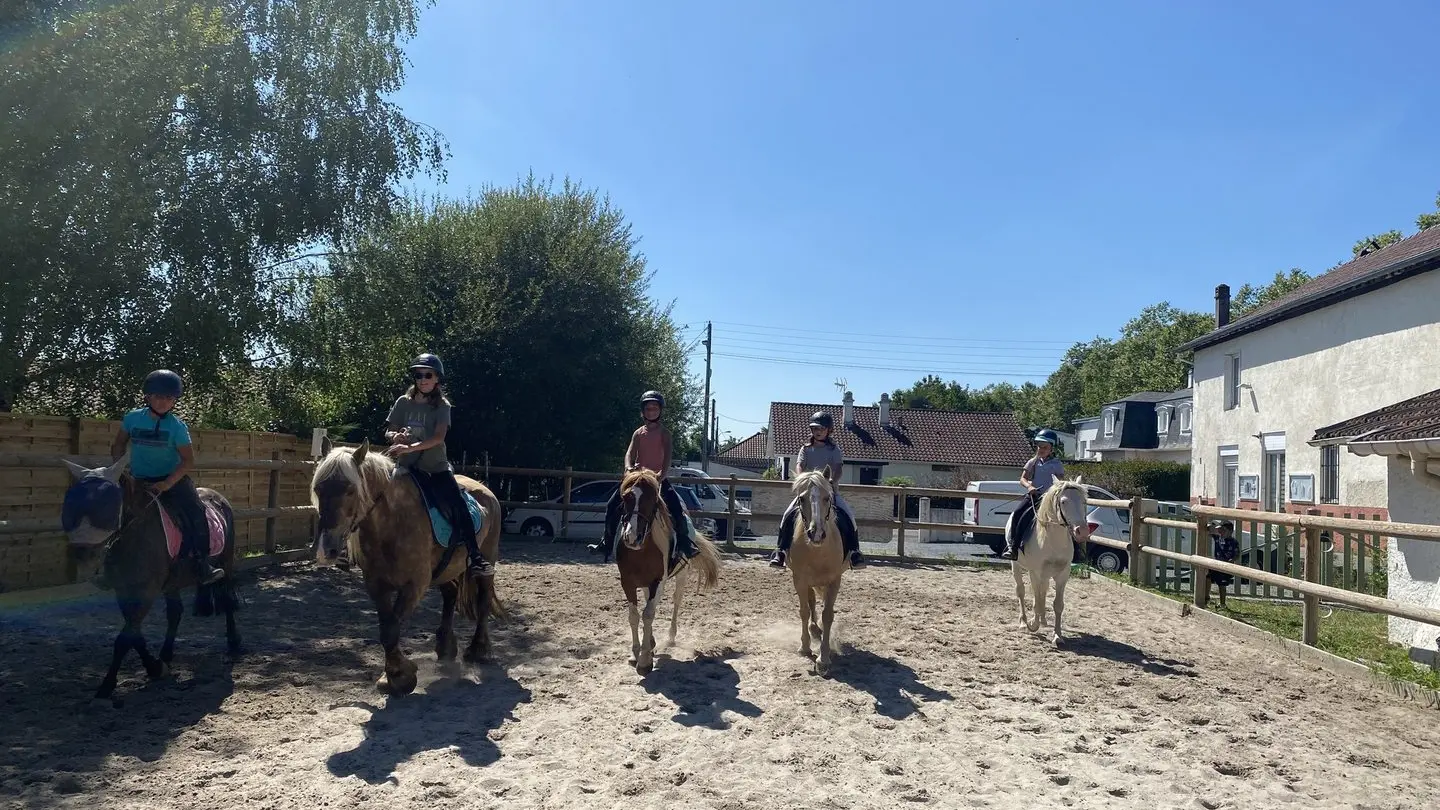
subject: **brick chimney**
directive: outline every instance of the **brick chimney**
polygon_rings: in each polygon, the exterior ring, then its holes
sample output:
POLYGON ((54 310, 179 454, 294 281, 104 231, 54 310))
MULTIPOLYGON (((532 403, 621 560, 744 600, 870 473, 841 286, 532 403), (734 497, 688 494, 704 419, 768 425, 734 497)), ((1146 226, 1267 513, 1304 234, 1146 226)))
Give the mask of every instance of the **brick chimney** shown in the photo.
POLYGON ((1231 309, 1230 288, 1225 284, 1220 284, 1215 289, 1216 313, 1217 328, 1222 328, 1229 324, 1231 319, 1231 309))
POLYGON ((888 393, 882 393, 879 399, 879 426, 884 427, 890 425, 890 410, 891 402, 888 393))
POLYGON ((853 394, 849 391, 845 391, 843 398, 843 424, 849 426, 854 424, 854 399, 853 394))

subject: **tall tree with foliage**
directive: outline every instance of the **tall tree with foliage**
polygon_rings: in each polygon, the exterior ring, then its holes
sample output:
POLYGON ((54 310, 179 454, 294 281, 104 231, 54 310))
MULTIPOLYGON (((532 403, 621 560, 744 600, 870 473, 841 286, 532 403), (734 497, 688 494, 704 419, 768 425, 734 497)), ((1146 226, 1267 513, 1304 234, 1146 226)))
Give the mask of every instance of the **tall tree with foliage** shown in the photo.
POLYGON ((286 345, 293 360, 277 372, 286 382, 276 386, 276 408, 300 424, 358 424, 356 438, 375 435, 388 407, 405 384, 406 359, 422 351, 435 351, 446 362, 447 386, 458 408, 448 442, 453 455, 490 456, 492 463, 594 469, 615 468, 639 419, 639 396, 650 388, 666 393, 666 421, 676 437, 691 435, 699 396, 686 374, 685 347, 668 311, 647 298, 650 273, 624 215, 597 194, 567 182, 559 189, 531 178, 512 187, 487 189, 478 198, 455 202, 417 201, 387 226, 368 234, 308 285, 309 303, 288 321, 286 345))
POLYGON ((349 231, 383 223, 395 201, 394 181, 441 167, 445 144, 386 99, 404 79, 402 44, 414 35, 422 0, 74 0, 66 2, 29 1, 0 12, 0 167, 0 268, 0 410, 20 404, 60 412, 111 412, 132 402, 139 374, 156 364, 175 367, 201 388, 226 385, 251 363, 276 317, 275 279, 289 274, 295 252, 341 241, 349 231))
POLYGON ((1293 268, 1287 273, 1278 271, 1270 283, 1262 285, 1254 285, 1247 283, 1241 286, 1232 299, 1231 310, 1233 318, 1242 317, 1273 301, 1283 298, 1312 279, 1310 275, 1299 268, 1293 268))

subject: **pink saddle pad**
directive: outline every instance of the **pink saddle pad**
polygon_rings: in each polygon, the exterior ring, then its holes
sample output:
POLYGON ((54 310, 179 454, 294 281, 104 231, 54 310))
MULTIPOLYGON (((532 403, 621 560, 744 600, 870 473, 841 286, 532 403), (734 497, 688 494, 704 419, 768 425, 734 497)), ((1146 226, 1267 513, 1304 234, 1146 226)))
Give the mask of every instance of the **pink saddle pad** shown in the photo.
MULTIPOLYGON (((206 503, 205 508, 209 539, 209 556, 218 556, 223 552, 225 541, 225 528, 223 519, 215 507, 206 503)), ((169 554, 173 560, 178 557, 182 544, 182 534, 166 508, 160 508, 169 554)))

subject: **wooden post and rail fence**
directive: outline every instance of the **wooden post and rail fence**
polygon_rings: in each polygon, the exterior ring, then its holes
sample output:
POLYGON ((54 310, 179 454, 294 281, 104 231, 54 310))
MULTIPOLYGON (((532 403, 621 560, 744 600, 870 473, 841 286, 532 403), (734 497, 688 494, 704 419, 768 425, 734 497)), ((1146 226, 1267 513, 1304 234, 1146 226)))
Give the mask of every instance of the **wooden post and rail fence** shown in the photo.
MULTIPOLYGON (((1322 617, 1321 602, 1394 616, 1440 627, 1440 611, 1375 595, 1364 569, 1366 538, 1401 538, 1440 542, 1440 526, 1194 506, 1190 520, 1159 517, 1155 501, 1138 498, 1128 500, 1089 499, 1089 506, 1129 511, 1129 540, 1094 535, 1089 543, 1126 552, 1132 584, 1181 590, 1188 571, 1194 605, 1204 608, 1209 597, 1207 572, 1228 574, 1249 585, 1252 598, 1297 596, 1303 607, 1303 642, 1314 646, 1322 617), (1253 553, 1246 564, 1221 562, 1211 556, 1209 519, 1221 519, 1252 527, 1247 540, 1253 553), (1281 565, 1267 565, 1287 543, 1286 554, 1298 550, 1281 565), (1188 532, 1191 551, 1182 550, 1188 532)), ((76 420, 60 420, 66 440, 63 447, 0 449, 0 586, 10 590, 61 584, 74 575, 66 567, 65 539, 58 523, 61 501, 71 479, 65 460, 93 468, 110 463, 109 455, 77 437, 76 420)), ((197 481, 224 493, 234 503, 239 550, 243 555, 276 558, 284 548, 304 548, 313 536, 314 509, 309 503, 309 485, 314 466, 308 444, 292 437, 279 437, 281 446, 251 441, 251 458, 223 458, 210 453, 248 434, 236 433, 197 447, 197 481)), ((908 497, 1014 500, 1015 495, 922 487, 844 484, 841 489, 856 512, 856 526, 884 530, 898 557, 907 558, 906 539, 908 530, 966 531, 994 527, 912 520, 905 514, 908 497), (868 514, 855 503, 864 500, 876 505, 868 514)), ((559 501, 501 501, 506 509, 545 509, 561 513, 556 538, 568 538, 572 514, 604 512, 604 505, 572 503, 569 495, 577 482, 618 479, 614 473, 488 466, 463 470, 478 477, 547 478, 563 482, 559 501)), ((780 511, 744 513, 737 506, 737 490, 787 490, 793 482, 732 477, 696 481, 727 490, 725 510, 692 512, 692 516, 726 522, 724 536, 716 539, 734 552, 737 527, 742 520, 779 521, 780 511)), ((27 416, 32 439, 37 418, 27 416)), ((788 493, 780 492, 779 503, 788 503, 788 493)))

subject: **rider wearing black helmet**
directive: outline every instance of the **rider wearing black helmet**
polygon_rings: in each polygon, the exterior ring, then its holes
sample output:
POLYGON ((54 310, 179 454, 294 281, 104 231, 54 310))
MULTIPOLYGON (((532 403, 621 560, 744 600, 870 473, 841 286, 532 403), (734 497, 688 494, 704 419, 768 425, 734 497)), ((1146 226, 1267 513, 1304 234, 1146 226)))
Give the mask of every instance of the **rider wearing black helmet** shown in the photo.
POLYGON ((1051 487, 1056 476, 1063 477, 1064 471, 1063 463, 1052 454, 1059 443, 1058 435, 1051 429, 1042 429, 1035 434, 1036 455, 1026 463, 1020 481, 1026 488, 1026 494, 1012 514, 1009 524, 1010 530, 1006 537, 1006 546, 1001 555, 1001 559, 1014 560, 1017 555, 1017 547, 1033 521, 1035 507, 1045 492, 1051 487))
MULTIPOLYGON (((145 406, 126 413, 111 446, 112 459, 118 459, 130 448, 130 474, 152 492, 175 519, 183 537, 181 558, 192 561, 200 584, 211 584, 225 577, 224 570, 209 565, 209 527, 199 494, 189 474, 195 465, 189 427, 172 411, 183 393, 183 380, 175 371, 159 369, 148 373, 142 384, 145 406)), ((99 584, 109 586, 102 573, 99 584)))
MULTIPOLYGON (((795 468, 797 473, 813 470, 823 470, 833 485, 839 484, 843 469, 843 454, 832 439, 833 419, 829 412, 819 411, 812 415, 810 422, 811 439, 798 451, 795 468)), ((859 549, 858 534, 843 498, 836 488, 834 499, 836 522, 841 534, 843 548, 847 555, 852 569, 863 567, 866 563, 859 549)), ((792 502, 783 515, 778 531, 777 550, 770 558, 770 566, 783 568, 792 541, 795 523, 799 512, 799 504, 797 500, 792 502)))
POLYGON ((416 357, 409 366, 412 383, 408 390, 396 400, 387 418, 386 440, 391 443, 386 452, 410 471, 417 481, 441 503, 456 533, 464 538, 469 562, 469 572, 477 577, 493 574, 493 566, 481 554, 476 536, 478 532, 448 459, 445 440, 451 421, 452 407, 441 385, 445 367, 437 355, 426 353, 416 357))
MULTIPOLYGON (((637 469, 649 469, 661 478, 661 496, 670 514, 675 536, 675 553, 671 559, 672 569, 679 560, 692 558, 698 550, 690 534, 684 506, 668 479, 673 453, 673 443, 670 433, 660 422, 666 400, 660 392, 651 390, 644 393, 639 402, 644 424, 634 431, 624 459, 624 471, 628 473, 637 469)), ((602 553, 605 561, 610 559, 619 522, 621 501, 619 485, 607 503, 604 534, 599 542, 586 547, 591 551, 602 553)))

